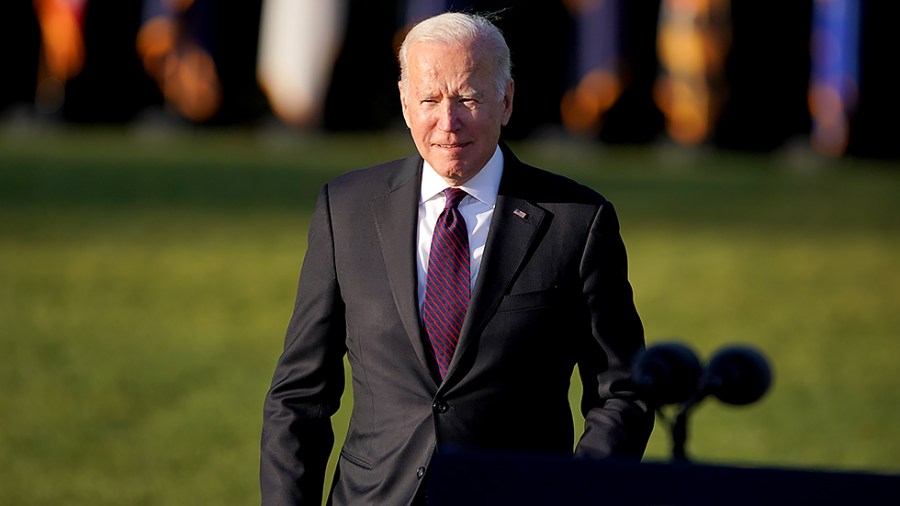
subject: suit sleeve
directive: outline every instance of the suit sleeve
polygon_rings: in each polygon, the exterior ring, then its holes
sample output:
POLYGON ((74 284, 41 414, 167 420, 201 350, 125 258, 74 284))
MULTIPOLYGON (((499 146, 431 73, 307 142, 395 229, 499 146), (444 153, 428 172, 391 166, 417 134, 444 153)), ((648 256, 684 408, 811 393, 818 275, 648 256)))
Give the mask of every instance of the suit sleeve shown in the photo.
POLYGON ((604 201, 594 219, 581 263, 581 276, 586 304, 590 318, 591 335, 583 343, 584 348, 579 355, 579 370, 584 389, 581 406, 585 421, 585 430, 576 448, 576 454, 603 457, 612 456, 641 458, 653 427, 654 413, 638 395, 631 377, 631 361, 644 347, 643 327, 634 304, 632 289, 628 280, 626 251, 620 234, 617 215, 611 203, 604 201))
POLYGON ((327 186, 320 194, 309 228, 308 246, 301 271, 293 314, 286 333, 283 352, 278 360, 271 386, 265 400, 261 447, 260 482, 263 505, 320 504, 326 467, 334 441, 330 418, 338 409, 344 386, 343 357, 346 351, 344 309, 336 276, 333 239, 327 186))

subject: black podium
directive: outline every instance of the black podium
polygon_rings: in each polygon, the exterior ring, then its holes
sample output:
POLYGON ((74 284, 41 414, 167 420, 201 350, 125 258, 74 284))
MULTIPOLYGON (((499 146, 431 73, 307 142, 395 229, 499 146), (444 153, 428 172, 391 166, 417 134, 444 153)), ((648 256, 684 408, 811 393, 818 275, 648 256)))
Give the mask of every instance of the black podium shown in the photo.
POLYGON ((444 449, 436 455, 429 472, 428 491, 428 506, 519 505, 630 505, 638 506, 663 505, 679 506, 696 505, 900 505, 900 475, 751 467, 735 467, 686 463, 644 463, 580 458, 565 456, 541 456, 467 451, 455 449, 444 449))

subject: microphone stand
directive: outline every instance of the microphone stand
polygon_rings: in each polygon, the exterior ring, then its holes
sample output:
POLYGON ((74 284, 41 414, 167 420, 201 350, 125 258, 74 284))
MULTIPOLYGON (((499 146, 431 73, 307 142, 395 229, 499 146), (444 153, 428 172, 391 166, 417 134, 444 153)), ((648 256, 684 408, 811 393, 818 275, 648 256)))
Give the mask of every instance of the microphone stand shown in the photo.
POLYGON ((670 427, 672 442, 672 458, 673 462, 685 463, 689 462, 685 450, 685 445, 687 438, 687 410, 681 410, 674 419, 670 427))
POLYGON ((685 447, 688 435, 688 415, 690 411, 704 399, 707 394, 707 388, 700 388, 693 396, 686 401, 677 412, 674 418, 670 424, 670 432, 672 440, 672 458, 673 462, 684 463, 689 463, 685 447))

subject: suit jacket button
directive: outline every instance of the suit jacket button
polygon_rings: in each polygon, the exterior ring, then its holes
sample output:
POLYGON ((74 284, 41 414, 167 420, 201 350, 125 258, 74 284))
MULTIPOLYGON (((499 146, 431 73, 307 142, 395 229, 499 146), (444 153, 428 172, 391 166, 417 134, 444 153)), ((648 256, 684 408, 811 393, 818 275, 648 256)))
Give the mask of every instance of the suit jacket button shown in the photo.
POLYGON ((417 478, 419 478, 420 479, 424 477, 426 469, 425 467, 419 467, 417 470, 417 478))
POLYGON ((449 409, 449 405, 443 400, 439 400, 434 402, 433 407, 434 411, 440 414, 446 413, 449 409))

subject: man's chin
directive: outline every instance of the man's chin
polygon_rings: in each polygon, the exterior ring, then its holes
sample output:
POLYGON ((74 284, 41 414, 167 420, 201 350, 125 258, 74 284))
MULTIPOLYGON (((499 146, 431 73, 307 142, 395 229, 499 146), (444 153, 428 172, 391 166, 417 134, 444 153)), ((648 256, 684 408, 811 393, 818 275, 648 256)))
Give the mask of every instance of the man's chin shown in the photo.
POLYGON ((475 174, 468 170, 468 165, 452 164, 445 164, 440 168, 432 165, 441 177, 450 184, 455 185, 461 184, 469 180, 475 174))

